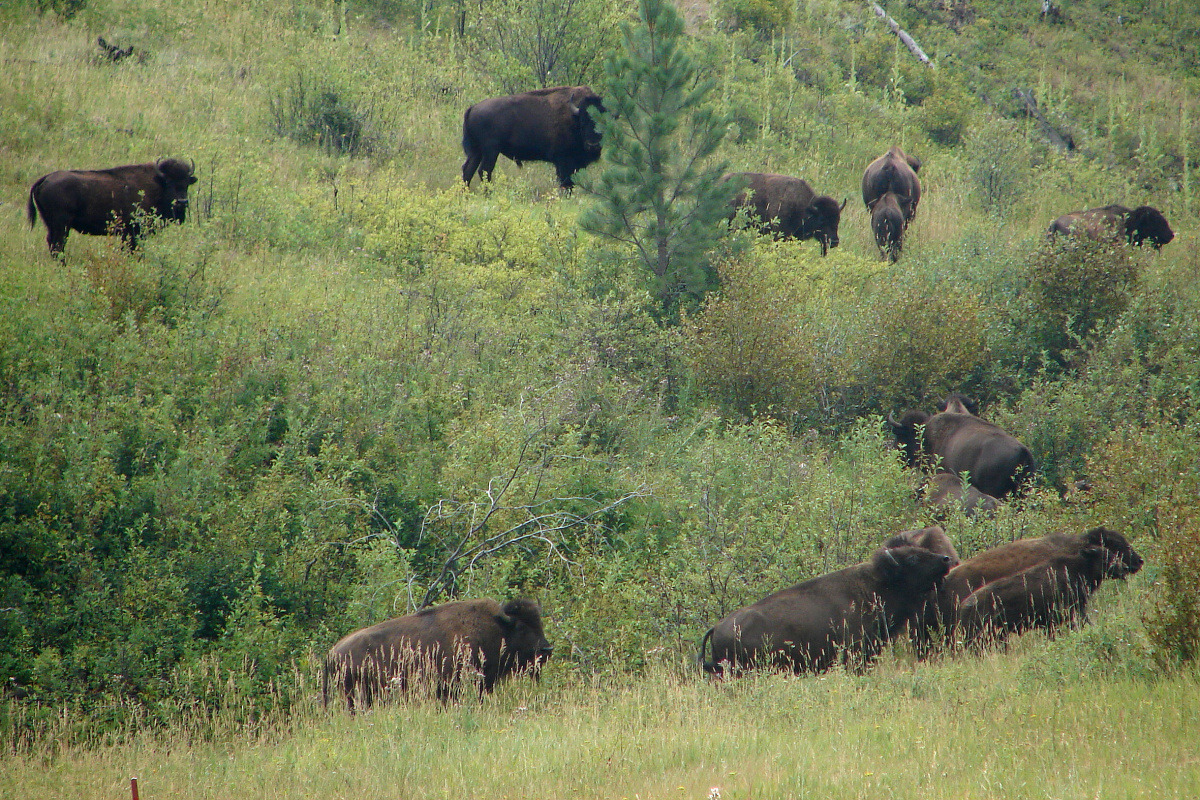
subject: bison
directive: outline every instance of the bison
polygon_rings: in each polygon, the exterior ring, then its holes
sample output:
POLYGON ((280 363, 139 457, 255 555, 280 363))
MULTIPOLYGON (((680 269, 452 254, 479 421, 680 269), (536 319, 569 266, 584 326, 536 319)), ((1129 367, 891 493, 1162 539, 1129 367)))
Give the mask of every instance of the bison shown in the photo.
POLYGON ((925 503, 939 512, 944 512, 956 506, 962 509, 964 516, 972 518, 979 513, 991 515, 1001 506, 1001 501, 969 484, 964 487, 961 477, 954 473, 940 472, 931 477, 924 488, 925 503))
POLYGON ((759 230, 782 239, 818 239, 824 256, 830 247, 837 247, 839 243, 838 230, 840 215, 846 204, 845 200, 839 205, 833 197, 819 196, 805 180, 784 175, 749 172, 725 174, 721 180, 739 187, 739 193, 732 199, 729 219, 733 219, 738 209, 745 207, 756 217, 759 230))
POLYGON ((1098 547, 1105 552, 1105 575, 1110 578, 1122 579, 1137 572, 1143 566, 1143 560, 1121 533, 1103 527, 1095 527, 1082 534, 1053 533, 1040 538, 1017 540, 985 551, 963 562, 951 571, 938 589, 935 599, 917 614, 914 624, 914 638, 920 646, 928 641, 932 632, 939 628, 952 629, 957 623, 959 604, 977 590, 993 582, 1011 577, 1028 569, 1060 557, 1076 555, 1088 547, 1098 547))
POLYGON ((1087 602, 1107 574, 1108 553, 1102 546, 1090 545, 1076 552, 1058 555, 1014 575, 985 584, 960 603, 957 612, 957 624, 964 643, 969 645, 1003 640, 1009 634, 1040 628, 1053 635, 1056 629, 1066 624, 1077 624, 1085 618, 1087 602))
POLYGON ((553 651, 543 633, 540 605, 524 598, 502 604, 492 598, 450 602, 376 624, 343 637, 328 651, 322 675, 322 702, 329 703, 331 681, 340 687, 351 710, 358 704, 369 708, 376 698, 392 688, 400 693, 421 685, 433 690, 444 700, 456 692, 465 678, 477 676, 480 696, 492 691, 497 680, 525 671, 535 676, 553 651))
POLYGON ((554 164, 560 186, 568 190, 573 187, 572 174, 601 158, 601 137, 588 110, 605 111, 602 99, 588 86, 550 88, 484 100, 471 106, 464 112, 462 145, 466 158, 462 168, 463 181, 468 184, 477 172, 483 180, 491 180, 498 156, 503 154, 520 166, 526 161, 542 161, 554 164))
POLYGON ((112 62, 117 63, 132 55, 134 49, 133 46, 123 49, 116 45, 110 44, 102 37, 98 37, 97 43, 103 52, 105 58, 112 62))
POLYGON ((951 569, 961 563, 959 555, 953 544, 941 526, 932 526, 926 528, 902 531, 886 540, 881 546, 885 548, 891 548, 905 546, 913 546, 920 547, 940 555, 944 555, 950 558, 949 565, 951 569))
POLYGON ((894 263, 898 260, 902 249, 902 238, 907 222, 904 216, 902 199, 892 192, 888 192, 872 201, 869 207, 871 214, 871 223, 877 246, 880 250, 882 257, 894 263))
POLYGON ((903 453, 909 467, 928 466, 938 472, 967 473, 970 485, 987 495, 1000 499, 1023 492, 1032 477, 1035 467, 1031 452, 1023 444, 996 425, 969 413, 948 409, 932 416, 920 411, 906 411, 897 422, 890 413, 887 419, 896 440, 896 445, 903 453))
POLYGON ((120 235, 130 249, 135 248, 149 218, 183 223, 186 215, 189 187, 196 182, 193 165, 170 157, 154 163, 130 165, 99 170, 70 170, 53 172, 39 178, 30 188, 27 206, 28 225, 33 228, 39 213, 47 229, 47 242, 52 255, 63 253, 68 232, 72 229, 88 235, 120 235))
POLYGON ((1163 214, 1153 206, 1142 206, 1132 209, 1119 205, 1110 205, 1104 207, 1069 213, 1056 218, 1049 227, 1048 236, 1053 239, 1060 235, 1082 236, 1097 241, 1125 239, 1129 244, 1137 246, 1148 240, 1156 250, 1174 239, 1174 234, 1163 214))
POLYGON ((706 672, 721 676, 727 667, 736 673, 745 667, 772 666, 797 672, 826 670, 839 660, 856 669, 864 668, 920 606, 926 594, 940 582, 950 569, 950 557, 909 545, 876 550, 870 561, 800 583, 734 612, 706 632, 700 645, 700 660, 706 672), (712 660, 704 661, 704 651, 710 639, 712 660))

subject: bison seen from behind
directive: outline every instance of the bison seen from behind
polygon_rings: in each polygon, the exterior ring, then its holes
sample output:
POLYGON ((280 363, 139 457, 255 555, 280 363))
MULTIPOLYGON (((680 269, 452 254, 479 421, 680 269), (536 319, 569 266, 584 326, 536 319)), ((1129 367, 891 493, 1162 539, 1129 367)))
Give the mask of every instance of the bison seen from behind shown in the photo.
POLYGON ((921 198, 921 185, 917 174, 921 168, 921 161, 915 157, 907 155, 898 147, 893 146, 887 152, 870 163, 865 170, 862 180, 862 193, 864 205, 872 216, 872 227, 877 243, 884 255, 894 261, 898 258, 901 249, 903 233, 915 215, 921 198))
POLYGON ((47 242, 52 255, 62 254, 70 229, 91 235, 120 235, 131 249, 135 247, 147 221, 156 219, 181 223, 185 221, 189 187, 196 182, 193 165, 171 158, 152 163, 131 165, 99 170, 70 170, 53 172, 39 178, 30 188, 27 206, 28 224, 33 227, 39 213, 47 229, 47 242))
POLYGON ((323 702, 329 702, 331 683, 339 687, 352 711, 360 703, 366 708, 389 689, 402 692, 422 686, 434 690, 440 698, 448 698, 470 677, 479 681, 479 694, 492 691, 497 680, 525 671, 536 677, 552 650, 544 635, 540 607, 536 602, 520 599, 501 604, 491 598, 450 602, 380 623, 345 636, 331 648, 325 661, 322 678, 323 702))
POLYGON ((824 671, 840 659, 853 669, 865 667, 918 608, 926 594, 942 580, 950 568, 950 557, 919 547, 907 545, 876 550, 870 561, 812 579, 773 594, 748 607, 733 612, 706 633, 701 642, 700 659, 706 672, 719 675, 728 667, 736 673, 745 667, 768 666, 796 671, 824 671), (712 660, 705 661, 703 653, 710 639, 712 660))
POLYGON ((484 100, 471 106, 464 112, 462 145, 466 158, 462 168, 463 181, 468 184, 477 172, 483 180, 490 180, 499 156, 504 155, 520 166, 526 161, 544 161, 554 164, 560 186, 565 190, 573 187, 572 174, 599 159, 601 152, 601 138, 588 109, 605 110, 601 98, 587 85, 544 89, 484 100))
POLYGON ((1174 234, 1165 217, 1159 210, 1151 206, 1141 206, 1134 209, 1115 204, 1108 206, 1065 214, 1052 221, 1047 234, 1052 239, 1059 235, 1082 236, 1097 241, 1123 239, 1135 247, 1147 241, 1157 250, 1174 239, 1174 234))
POLYGON ((845 200, 839 205, 833 197, 819 196, 805 180, 785 175, 750 172, 728 173, 721 180, 740 189, 731 201, 729 219, 733 219, 738 209, 746 207, 756 219, 759 231, 784 239, 818 239, 824 256, 830 247, 837 247, 839 243, 838 230, 841 212, 847 204, 845 200))

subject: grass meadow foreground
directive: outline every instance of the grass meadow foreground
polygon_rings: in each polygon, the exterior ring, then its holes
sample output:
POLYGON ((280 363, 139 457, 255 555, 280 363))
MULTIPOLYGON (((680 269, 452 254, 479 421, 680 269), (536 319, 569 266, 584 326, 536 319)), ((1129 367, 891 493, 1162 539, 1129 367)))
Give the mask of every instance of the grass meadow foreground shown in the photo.
POLYGON ((1060 644, 1029 636, 1003 653, 914 665, 892 657, 864 677, 838 672, 816 677, 761 676, 715 684, 660 666, 641 678, 587 684, 552 675, 541 686, 511 682, 481 704, 469 700, 445 709, 435 702, 394 705, 356 716, 311 706, 286 725, 262 725, 253 733, 197 742, 180 733, 140 734, 125 744, 79 749, 41 745, 5 763, 0 796, 116 798, 128 796, 129 776, 138 776, 142 798, 642 798, 887 798, 1179 798, 1200 796, 1200 686, 1193 672, 1162 679, 1070 674, 1060 644))

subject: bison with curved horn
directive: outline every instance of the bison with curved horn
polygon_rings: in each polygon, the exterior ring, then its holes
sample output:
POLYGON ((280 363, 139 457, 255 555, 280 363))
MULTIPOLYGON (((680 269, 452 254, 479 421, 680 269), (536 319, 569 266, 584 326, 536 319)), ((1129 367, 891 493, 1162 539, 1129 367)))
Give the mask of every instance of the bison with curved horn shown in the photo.
POLYGON ((170 158, 151 163, 130 165, 98 170, 69 170, 52 172, 39 178, 30 188, 27 206, 27 216, 31 229, 40 214, 47 229, 47 242, 52 255, 62 254, 70 229, 89 235, 120 235, 130 250, 135 247, 147 221, 153 219, 183 223, 187 214, 189 187, 196 182, 193 164, 170 158))
POLYGON ((720 180, 738 188, 738 192, 731 201, 729 219, 733 219, 739 209, 744 207, 755 217, 758 229, 763 233, 782 239, 806 240, 816 238, 820 244, 824 256, 830 248, 839 246, 838 230, 840 215, 846 204, 846 199, 839 205, 832 196, 819 196, 805 180, 785 175, 753 172, 740 172, 725 174, 720 180))
POLYGON ((468 185, 477 172, 483 180, 490 180, 499 156, 504 155, 520 166, 526 161, 542 161, 554 164, 560 187, 568 190, 573 187, 572 174, 598 160, 601 154, 601 136, 589 114, 590 109, 605 111, 602 99, 588 86, 549 88, 484 100, 471 106, 464 112, 462 145, 466 158, 462 168, 463 181, 468 185))

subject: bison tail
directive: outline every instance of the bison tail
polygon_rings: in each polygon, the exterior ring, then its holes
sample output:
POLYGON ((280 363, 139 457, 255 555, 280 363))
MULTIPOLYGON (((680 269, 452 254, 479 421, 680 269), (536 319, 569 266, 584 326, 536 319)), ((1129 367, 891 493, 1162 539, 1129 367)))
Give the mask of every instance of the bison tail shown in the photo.
POLYGON ((37 219, 38 213, 34 197, 35 192, 45 178, 43 177, 33 184, 30 190, 27 202, 26 213, 30 228, 34 227, 37 219))
POLYGON ((720 665, 710 661, 705 661, 705 650, 715 631, 715 627, 710 627, 704 635, 700 644, 700 649, 697 658, 697 663, 702 667, 704 671, 710 674, 721 674, 721 669, 720 665))

